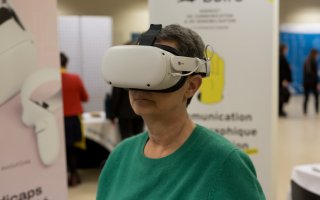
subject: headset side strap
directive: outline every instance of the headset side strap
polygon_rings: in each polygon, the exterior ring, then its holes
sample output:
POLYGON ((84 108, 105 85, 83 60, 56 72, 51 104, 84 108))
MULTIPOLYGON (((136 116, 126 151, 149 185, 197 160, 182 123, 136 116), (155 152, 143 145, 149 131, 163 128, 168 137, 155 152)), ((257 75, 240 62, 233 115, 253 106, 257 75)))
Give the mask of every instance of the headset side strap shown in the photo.
POLYGON ((186 71, 184 72, 189 72, 194 71, 194 73, 202 73, 206 74, 208 70, 207 69, 206 61, 202 60, 198 58, 185 57, 181 56, 172 56, 171 59, 171 65, 173 68, 175 70, 179 72, 186 71), (193 70, 197 69, 196 70, 196 71, 193 70))

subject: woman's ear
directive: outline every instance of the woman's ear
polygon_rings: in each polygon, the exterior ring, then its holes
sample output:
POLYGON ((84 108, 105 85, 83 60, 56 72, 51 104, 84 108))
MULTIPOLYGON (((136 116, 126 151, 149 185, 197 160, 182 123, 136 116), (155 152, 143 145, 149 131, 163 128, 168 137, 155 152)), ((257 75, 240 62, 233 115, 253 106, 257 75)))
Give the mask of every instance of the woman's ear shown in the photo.
POLYGON ((202 77, 199 75, 192 75, 188 77, 187 82, 186 97, 189 98, 193 96, 199 88, 201 85, 202 81, 202 77))

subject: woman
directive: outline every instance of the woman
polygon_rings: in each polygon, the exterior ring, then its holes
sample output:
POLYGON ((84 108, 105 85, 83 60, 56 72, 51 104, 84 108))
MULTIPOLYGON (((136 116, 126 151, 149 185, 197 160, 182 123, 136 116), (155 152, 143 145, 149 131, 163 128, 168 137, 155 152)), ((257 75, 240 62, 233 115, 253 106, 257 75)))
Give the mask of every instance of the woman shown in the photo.
POLYGON ((319 110, 318 99, 318 84, 319 84, 317 64, 317 58, 318 52, 316 49, 312 49, 304 65, 303 70, 303 76, 304 96, 304 100, 303 109, 305 116, 307 113, 307 109, 310 91, 314 94, 315 100, 315 110, 318 115, 319 110))
MULTIPOLYGON (((187 77, 183 85, 178 89, 172 92, 153 92, 138 90, 129 90, 130 102, 134 111, 143 118, 146 124, 148 131, 128 139, 117 146, 108 159, 100 175, 97 194, 97 200, 144 200, 148 199, 153 200, 206 200, 210 199, 261 200, 265 199, 263 192, 257 180, 254 168, 249 158, 242 152, 220 135, 193 122, 188 115, 187 106, 193 96, 201 85, 201 76, 194 74, 187 77)), ((181 52, 182 56, 204 58, 204 45, 199 35, 190 29, 175 25, 169 25, 162 29, 157 36, 156 43, 174 48, 181 52)))

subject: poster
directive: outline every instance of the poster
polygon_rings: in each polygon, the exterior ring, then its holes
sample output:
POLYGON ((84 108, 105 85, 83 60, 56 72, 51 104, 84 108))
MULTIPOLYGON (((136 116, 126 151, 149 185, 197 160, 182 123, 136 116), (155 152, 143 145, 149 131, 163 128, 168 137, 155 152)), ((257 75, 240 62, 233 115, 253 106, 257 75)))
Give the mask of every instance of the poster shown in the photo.
POLYGON ((191 28, 201 35, 205 43, 211 45, 213 50, 211 65, 211 76, 205 79, 199 91, 194 97, 188 110, 191 117, 194 121, 218 132, 249 154, 256 168, 258 178, 268 199, 274 199, 273 166, 273 149, 272 136, 274 132, 274 125, 277 113, 276 103, 277 71, 277 31, 277 2, 270 0, 257 0, 253 1, 247 0, 149 0, 150 23, 166 25, 176 23, 191 28))
POLYGON ((67 185, 63 121, 61 95, 61 80, 59 68, 59 57, 57 31, 57 18, 56 1, 52 0, 45 1, 35 0, 26 1, 10 0, 3 0, 0 4, 0 75, 1 84, 0 89, 0 200, 26 199, 45 200, 67 199, 67 185))

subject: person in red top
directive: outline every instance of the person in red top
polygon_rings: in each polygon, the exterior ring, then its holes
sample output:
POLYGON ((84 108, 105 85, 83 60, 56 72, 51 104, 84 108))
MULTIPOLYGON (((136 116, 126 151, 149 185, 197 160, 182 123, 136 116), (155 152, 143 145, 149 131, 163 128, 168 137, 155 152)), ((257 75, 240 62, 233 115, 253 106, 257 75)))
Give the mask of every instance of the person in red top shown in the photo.
POLYGON ((80 142, 82 138, 82 133, 80 117, 83 111, 82 102, 86 102, 89 100, 89 96, 79 76, 78 75, 67 72, 66 71, 68 60, 67 56, 63 53, 60 53, 60 60, 62 75, 61 74, 62 82, 63 104, 64 112, 65 134, 67 157, 68 179, 68 186, 74 186, 80 184, 81 180, 79 175, 77 171, 77 156, 75 144, 76 142, 80 142))

